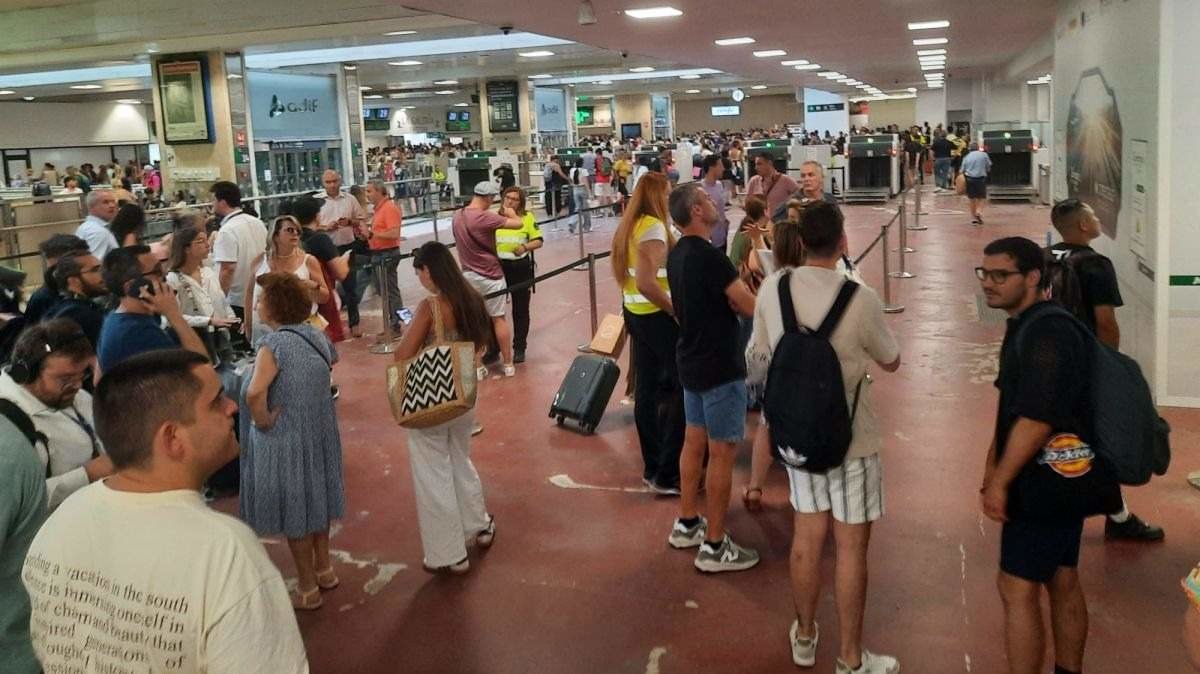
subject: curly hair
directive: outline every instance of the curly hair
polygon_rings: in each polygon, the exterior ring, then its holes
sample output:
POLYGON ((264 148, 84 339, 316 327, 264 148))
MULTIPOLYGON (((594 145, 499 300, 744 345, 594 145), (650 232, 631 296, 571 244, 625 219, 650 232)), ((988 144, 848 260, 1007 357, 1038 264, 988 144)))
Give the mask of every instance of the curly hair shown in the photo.
POLYGON ((262 290, 258 301, 263 303, 266 315, 281 325, 295 325, 305 322, 312 313, 312 293, 303 280, 289 272, 268 272, 257 277, 256 282, 262 290))

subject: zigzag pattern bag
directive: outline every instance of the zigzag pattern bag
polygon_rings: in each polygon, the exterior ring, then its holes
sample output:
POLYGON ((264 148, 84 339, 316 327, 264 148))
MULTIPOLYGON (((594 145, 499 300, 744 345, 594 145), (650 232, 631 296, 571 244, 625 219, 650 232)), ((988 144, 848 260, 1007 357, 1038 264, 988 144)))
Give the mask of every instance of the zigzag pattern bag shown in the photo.
POLYGON ((412 358, 387 366, 387 385, 391 411, 398 424, 407 428, 425 428, 452 421, 474 407, 476 399, 475 346, 472 342, 446 342, 441 315, 440 302, 431 298, 435 336, 435 341, 412 358))

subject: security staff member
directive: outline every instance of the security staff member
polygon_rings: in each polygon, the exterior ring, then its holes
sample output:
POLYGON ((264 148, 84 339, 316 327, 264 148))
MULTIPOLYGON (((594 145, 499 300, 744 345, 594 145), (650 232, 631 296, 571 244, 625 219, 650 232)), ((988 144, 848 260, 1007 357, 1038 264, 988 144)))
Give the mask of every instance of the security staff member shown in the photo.
MULTIPOLYGON (((507 287, 512 288, 517 284, 530 281, 534 278, 534 260, 530 252, 543 246, 543 236, 535 221, 534 215, 526 210, 525 196, 521 188, 513 186, 504 190, 499 211, 502 216, 521 218, 523 224, 520 229, 496 229, 497 253, 504 273, 507 287)), ((514 330, 514 363, 524 363, 530 322, 529 308, 532 286, 510 291, 512 303, 514 330)))

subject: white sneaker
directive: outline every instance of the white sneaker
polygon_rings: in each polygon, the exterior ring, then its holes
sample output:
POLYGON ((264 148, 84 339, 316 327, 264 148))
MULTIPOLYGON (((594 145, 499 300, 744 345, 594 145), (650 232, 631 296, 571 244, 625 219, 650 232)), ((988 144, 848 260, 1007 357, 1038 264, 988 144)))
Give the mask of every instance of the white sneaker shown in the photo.
POLYGON ((515 376, 516 372, 515 365, 511 364, 503 364, 503 373, 504 377, 511 377, 515 376))
POLYGON ((488 378, 489 374, 489 369, 485 366, 482 365, 477 368, 477 381, 484 381, 488 378))
POLYGON ((811 667, 815 665, 816 657, 816 651, 820 635, 818 623, 814 620, 813 627, 814 633, 811 638, 805 639, 799 638, 799 624, 798 619, 793 621, 789 634, 793 661, 795 665, 803 667, 811 667))
POLYGON ((859 668, 853 669, 846 665, 838 658, 836 667, 836 674, 898 674, 900 667, 897 659, 891 656, 872 653, 864 649, 861 656, 862 663, 859 668))

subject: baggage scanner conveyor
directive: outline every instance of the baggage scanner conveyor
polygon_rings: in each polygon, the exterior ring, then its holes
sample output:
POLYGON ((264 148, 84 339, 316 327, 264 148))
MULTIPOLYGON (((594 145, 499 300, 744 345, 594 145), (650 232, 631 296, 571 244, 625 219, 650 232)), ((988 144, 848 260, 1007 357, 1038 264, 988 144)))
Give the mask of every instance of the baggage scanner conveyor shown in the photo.
POLYGON ((893 134, 850 136, 846 146, 847 164, 843 200, 847 202, 885 202, 900 192, 900 165, 898 136, 893 134))

